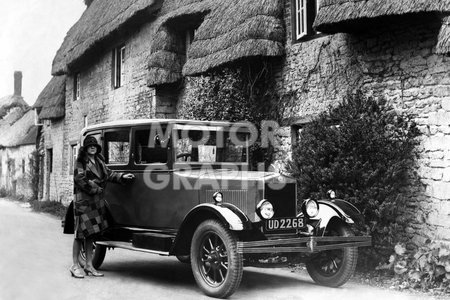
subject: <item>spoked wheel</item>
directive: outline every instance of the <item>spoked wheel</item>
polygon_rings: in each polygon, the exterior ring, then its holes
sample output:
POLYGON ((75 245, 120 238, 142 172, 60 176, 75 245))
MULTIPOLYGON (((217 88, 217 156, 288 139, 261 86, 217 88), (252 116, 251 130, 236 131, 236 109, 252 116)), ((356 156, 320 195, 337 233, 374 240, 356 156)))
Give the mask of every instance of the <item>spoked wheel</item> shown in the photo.
MULTIPOLYGON (((312 279, 319 284, 331 287, 338 287, 346 283, 353 274, 357 263, 358 251, 356 247, 347 247, 347 248, 325 251, 323 251, 313 256, 306 264, 307 270, 312 279)), ((344 224, 338 224, 327 231, 327 236, 354 236, 353 232, 344 224)))
POLYGON ((235 236, 219 222, 215 220, 207 220, 199 225, 194 234, 191 246, 191 264, 194 276, 197 283, 204 293, 212 297, 225 298, 233 294, 238 287, 241 281, 243 269, 243 263, 242 254, 237 253, 237 240, 235 236))
MULTIPOLYGON (((104 260, 106 253, 106 246, 101 245, 97 245, 94 241, 93 248, 93 267, 98 270, 101 266, 104 260)), ((85 244, 83 241, 81 248, 80 253, 78 257, 78 260, 81 266, 84 268, 86 264, 86 257, 85 244)))

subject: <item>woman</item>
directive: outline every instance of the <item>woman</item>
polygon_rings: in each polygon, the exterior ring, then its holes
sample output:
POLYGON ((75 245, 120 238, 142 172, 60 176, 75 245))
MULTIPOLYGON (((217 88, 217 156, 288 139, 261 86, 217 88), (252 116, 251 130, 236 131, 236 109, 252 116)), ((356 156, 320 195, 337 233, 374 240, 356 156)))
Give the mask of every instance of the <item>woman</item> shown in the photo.
POLYGON ((80 149, 78 156, 74 173, 74 184, 75 200, 73 205, 75 218, 74 229, 75 236, 73 246, 73 264, 70 269, 72 276, 76 278, 83 278, 85 274, 97 277, 103 276, 103 274, 98 272, 93 266, 92 262, 93 256, 93 244, 95 236, 107 228, 108 224, 106 217, 106 209, 104 197, 104 191, 107 181, 122 183, 127 180, 132 180, 135 175, 114 172, 106 167, 103 156, 100 154, 101 148, 94 136, 89 136, 85 138, 83 145, 80 149), (84 267, 84 273, 80 266, 78 259, 83 240, 85 243, 86 263, 84 267))

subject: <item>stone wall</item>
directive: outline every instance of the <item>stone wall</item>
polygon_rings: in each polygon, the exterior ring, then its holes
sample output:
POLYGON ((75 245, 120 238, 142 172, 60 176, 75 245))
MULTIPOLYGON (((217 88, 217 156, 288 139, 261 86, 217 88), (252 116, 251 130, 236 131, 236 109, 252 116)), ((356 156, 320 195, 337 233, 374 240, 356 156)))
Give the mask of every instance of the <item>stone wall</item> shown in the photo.
POLYGON ((40 168, 44 171, 43 182, 44 180, 43 200, 57 201, 66 204, 70 203, 73 197, 73 176, 69 173, 70 155, 70 145, 64 142, 65 130, 64 119, 60 119, 58 120, 45 120, 42 129, 44 140, 44 165, 40 168), (51 167, 49 154, 50 150, 52 153, 52 160, 53 164, 51 167), (50 173, 50 169, 53 171, 50 173))
POLYGON ((282 161, 289 153, 291 142, 289 135, 294 135, 298 125, 306 122, 316 115, 341 101, 346 94, 357 89, 362 89, 366 94, 376 97, 385 97, 397 110, 412 113, 422 133, 421 156, 417 170, 420 177, 420 184, 409 189, 410 202, 409 209, 415 215, 415 222, 406 230, 413 243, 420 244, 429 238, 450 243, 450 143, 450 60, 449 56, 434 54, 434 48, 440 24, 437 19, 425 19, 419 24, 406 19, 397 23, 380 26, 368 32, 356 34, 317 35, 308 40, 297 43, 292 42, 290 22, 290 9, 288 4, 285 11, 287 34, 287 42, 286 53, 278 89, 285 99, 284 117, 288 126, 281 129, 278 135, 278 161, 282 161))
MULTIPOLYGON (((84 66, 80 71, 80 99, 74 100, 74 77, 69 75, 66 84, 66 114, 63 122, 52 122, 50 126, 45 128, 45 148, 53 148, 53 169, 52 174, 48 174, 49 166, 45 166, 44 182, 48 187, 48 192, 44 194, 44 199, 61 201, 67 205, 73 198, 73 177, 70 166, 72 154, 71 146, 79 141, 79 134, 85 125, 91 125, 103 122, 124 119, 147 118, 155 117, 155 90, 147 86, 147 59, 151 45, 151 36, 154 32, 153 24, 149 23, 136 31, 125 40, 119 41, 113 45, 104 53, 99 53, 97 60, 88 66, 84 66), (112 85, 112 48, 125 44, 125 73, 123 82, 121 87, 114 89, 112 85)), ((45 159, 46 165, 49 159, 45 159)))

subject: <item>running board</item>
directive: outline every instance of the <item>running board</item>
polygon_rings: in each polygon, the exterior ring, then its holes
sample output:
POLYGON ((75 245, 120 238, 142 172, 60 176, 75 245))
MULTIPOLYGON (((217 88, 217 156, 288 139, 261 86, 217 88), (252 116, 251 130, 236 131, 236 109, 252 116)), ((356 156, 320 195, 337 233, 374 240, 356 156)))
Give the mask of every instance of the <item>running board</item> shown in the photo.
POLYGON ((96 244, 101 245, 108 247, 125 249, 130 250, 149 253, 156 254, 164 256, 169 256, 169 252, 159 251, 141 248, 133 247, 132 243, 116 241, 96 241, 96 244))

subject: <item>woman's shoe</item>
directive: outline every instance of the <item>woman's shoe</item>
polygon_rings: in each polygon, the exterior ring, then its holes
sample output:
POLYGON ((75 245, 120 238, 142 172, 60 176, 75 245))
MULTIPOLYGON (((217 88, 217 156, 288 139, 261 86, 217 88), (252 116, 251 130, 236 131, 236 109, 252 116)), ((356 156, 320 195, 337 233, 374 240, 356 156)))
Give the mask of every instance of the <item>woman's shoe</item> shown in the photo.
POLYGON ((100 277, 104 276, 104 274, 99 272, 93 268, 85 268, 84 270, 86 274, 87 275, 89 276, 100 277))
POLYGON ((84 278, 85 276, 84 271, 83 273, 82 268, 77 265, 72 265, 69 270, 72 276, 72 277, 79 278, 84 278))

